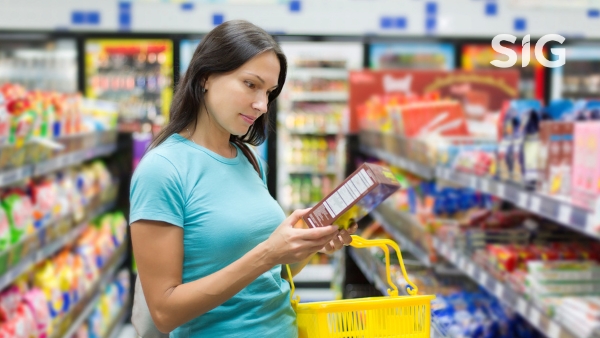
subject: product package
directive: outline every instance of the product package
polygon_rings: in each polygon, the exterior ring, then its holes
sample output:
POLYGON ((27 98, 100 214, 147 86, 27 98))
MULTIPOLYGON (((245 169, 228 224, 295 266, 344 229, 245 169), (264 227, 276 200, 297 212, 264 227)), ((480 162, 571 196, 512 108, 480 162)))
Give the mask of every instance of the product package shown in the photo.
POLYGON ((359 167, 356 171, 347 178, 332 192, 316 205, 302 218, 308 227, 320 227, 330 225, 336 225, 340 228, 346 229, 366 215, 392 194, 401 187, 395 176, 389 168, 373 164, 365 163, 359 167))

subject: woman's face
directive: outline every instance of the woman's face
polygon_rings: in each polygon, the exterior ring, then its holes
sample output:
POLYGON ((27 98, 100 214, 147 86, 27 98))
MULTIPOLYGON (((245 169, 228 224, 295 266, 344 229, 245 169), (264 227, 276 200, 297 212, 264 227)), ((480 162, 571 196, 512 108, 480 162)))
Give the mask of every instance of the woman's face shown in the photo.
POLYGON ((214 75, 209 76, 205 84, 207 92, 205 93, 206 103, 211 119, 214 119, 223 130, 231 134, 240 136, 246 134, 254 121, 267 111, 268 97, 271 92, 277 88, 280 69, 280 64, 275 52, 267 51, 254 57, 237 69, 229 73, 214 75))

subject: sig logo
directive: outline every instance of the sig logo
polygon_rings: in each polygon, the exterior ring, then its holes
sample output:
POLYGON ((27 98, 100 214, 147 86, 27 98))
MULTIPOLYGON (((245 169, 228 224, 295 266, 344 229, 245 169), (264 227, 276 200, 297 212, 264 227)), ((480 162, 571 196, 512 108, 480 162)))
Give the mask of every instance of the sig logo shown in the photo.
MULTIPOLYGON (((552 40, 561 44, 566 40, 563 36, 556 34, 548 34, 541 37, 536 44, 534 51, 535 57, 540 64, 549 68, 554 68, 563 66, 566 61, 564 48, 550 48, 550 52, 557 56, 557 60, 551 61, 546 58, 543 53, 543 49, 546 44, 552 40)), ((493 65, 500 68, 508 68, 514 66, 518 60, 517 53, 513 50, 501 45, 501 41, 508 41, 512 43, 516 43, 517 37, 510 34, 499 34, 493 38, 491 45, 494 50, 499 53, 508 56, 508 60, 504 61, 496 60, 489 62, 493 65)), ((526 67, 530 61, 530 34, 524 36, 521 44, 522 46, 522 67, 526 67)))

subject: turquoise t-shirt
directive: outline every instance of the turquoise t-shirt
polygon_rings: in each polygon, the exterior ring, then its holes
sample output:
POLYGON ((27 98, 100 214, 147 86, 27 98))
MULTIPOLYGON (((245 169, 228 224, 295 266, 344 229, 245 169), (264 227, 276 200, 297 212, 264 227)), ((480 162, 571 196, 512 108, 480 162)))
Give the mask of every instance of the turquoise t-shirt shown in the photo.
MULTIPOLYGON (((219 155, 190 141, 175 133, 163 143, 146 154, 134 172, 131 184, 130 197, 131 206, 130 223, 143 219, 168 222, 183 229, 184 258, 183 263, 183 283, 194 281, 220 270, 237 260, 267 238, 285 218, 285 214, 269 193, 265 184, 241 150, 237 148, 237 156, 231 159, 219 155)), ((174 330, 169 336, 179 338, 200 337, 297 337, 296 316, 290 304, 290 288, 288 282, 281 278, 281 265, 277 265, 259 277, 232 298, 216 308, 174 330)))

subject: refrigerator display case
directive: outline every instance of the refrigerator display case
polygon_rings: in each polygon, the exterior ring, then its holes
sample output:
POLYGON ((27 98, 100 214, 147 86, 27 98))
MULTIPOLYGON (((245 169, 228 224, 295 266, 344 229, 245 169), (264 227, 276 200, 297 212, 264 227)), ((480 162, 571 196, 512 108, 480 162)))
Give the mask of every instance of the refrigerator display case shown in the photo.
MULTIPOLYGON (((361 43, 338 42, 280 42, 281 46, 288 59, 288 74, 286 83, 278 101, 277 122, 277 200, 287 214, 294 210, 313 206, 334 189, 344 178, 346 163, 346 151, 348 124, 348 79, 350 70, 361 69, 363 64, 363 47, 361 43)), ((318 253, 294 280, 297 285, 297 292, 303 301, 315 301, 341 299, 344 277, 345 258, 342 250, 331 256, 318 253)))
POLYGON ((596 99, 600 98, 600 45, 581 45, 570 45, 565 48, 566 63, 563 67, 552 68, 552 76, 551 99, 596 99))
POLYGON ((455 49, 452 44, 444 43, 434 43, 426 42, 418 43, 406 42, 404 43, 375 43, 370 45, 369 50, 369 67, 376 70, 383 69, 414 69, 437 70, 453 70, 455 67, 455 49))
POLYGON ((159 129, 167 122, 173 93, 172 87, 173 77, 173 44, 171 40, 158 39, 152 40, 134 39, 136 40, 118 39, 114 40, 90 39, 85 42, 85 96, 119 103, 119 124, 122 131, 139 131, 142 125, 149 125, 154 129, 159 129))
POLYGON ((348 129, 348 113, 347 109, 348 91, 348 75, 350 70, 362 68, 362 45, 357 43, 334 43, 282 42, 281 46, 288 59, 288 75, 286 84, 278 100, 277 127, 278 142, 277 153, 278 201, 287 212, 314 205, 330 192, 343 178, 345 166, 345 136, 348 129))
MULTIPOLYGON (((530 62, 526 67, 522 67, 522 48, 519 44, 510 46, 504 46, 515 51, 517 55, 517 61, 511 69, 518 70, 520 75, 519 86, 518 85, 520 98, 544 100, 545 96, 544 90, 545 82, 545 70, 535 57, 534 47, 530 48, 530 62)), ((506 56, 497 52, 488 44, 467 44, 462 47, 461 54, 461 59, 462 69, 467 70, 497 70, 498 68, 489 63, 494 60, 506 60, 506 56)))
POLYGON ((181 41, 179 46, 180 50, 179 57, 179 72, 182 76, 187 70, 190 62, 192 58, 194 52, 199 43, 200 43, 201 39, 187 39, 181 41))
POLYGON ((0 38, 0 86, 6 83, 19 84, 31 90, 54 91, 64 93, 75 93, 77 89, 77 74, 78 70, 77 59, 77 48, 75 39, 56 39, 45 35, 35 36, 15 36, 7 35, 0 38))

